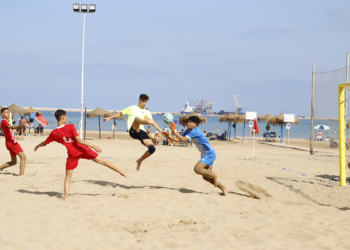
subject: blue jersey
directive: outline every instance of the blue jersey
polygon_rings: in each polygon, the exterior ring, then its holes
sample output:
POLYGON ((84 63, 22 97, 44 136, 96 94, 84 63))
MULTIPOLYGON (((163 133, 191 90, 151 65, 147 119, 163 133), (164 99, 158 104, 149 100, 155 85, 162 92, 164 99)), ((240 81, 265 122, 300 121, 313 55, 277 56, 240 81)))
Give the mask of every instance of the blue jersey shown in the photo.
POLYGON ((189 138, 196 146, 200 152, 202 157, 207 154, 210 153, 215 152, 215 151, 212 147, 208 141, 206 137, 201 130, 197 127, 192 130, 188 129, 184 132, 182 136, 189 138))

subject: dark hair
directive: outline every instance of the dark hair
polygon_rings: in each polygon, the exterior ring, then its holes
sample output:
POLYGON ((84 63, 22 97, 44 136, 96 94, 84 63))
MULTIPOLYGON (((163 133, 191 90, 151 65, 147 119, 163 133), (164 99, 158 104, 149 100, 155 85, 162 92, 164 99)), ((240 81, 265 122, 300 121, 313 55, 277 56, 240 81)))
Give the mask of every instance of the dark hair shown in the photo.
POLYGON ((60 120, 62 116, 66 115, 66 111, 65 111, 61 109, 57 109, 59 110, 55 111, 55 114, 54 114, 58 122, 60 120))
POLYGON ((149 98, 146 94, 141 94, 139 98, 141 100, 147 100, 148 102, 149 98))
POLYGON ((197 127, 199 125, 200 121, 199 117, 195 116, 191 116, 187 119, 189 119, 189 121, 191 121, 197 124, 197 127))
POLYGON ((23 116, 19 117, 22 119, 25 117, 23 116))
POLYGON ((1 109, 1 114, 6 110, 7 110, 9 109, 5 107, 1 109))

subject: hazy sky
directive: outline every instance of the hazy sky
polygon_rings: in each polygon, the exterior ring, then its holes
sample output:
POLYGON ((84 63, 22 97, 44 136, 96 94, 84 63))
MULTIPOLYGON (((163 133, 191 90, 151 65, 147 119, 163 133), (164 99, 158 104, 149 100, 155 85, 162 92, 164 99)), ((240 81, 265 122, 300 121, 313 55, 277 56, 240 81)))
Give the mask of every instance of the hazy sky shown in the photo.
MULTIPOLYGON (((214 111, 235 109, 233 94, 237 94, 240 104, 249 111, 277 114, 283 109, 285 113, 301 113, 308 116, 310 112, 310 101, 312 62, 316 60, 316 71, 331 71, 345 66, 346 53, 350 52, 349 41, 350 5, 348 1, 286 1, 182 0, 172 1, 158 0, 120 1, 96 0, 97 10, 95 14, 86 14, 85 63, 85 84, 84 105, 88 108, 120 109, 136 104, 140 93, 146 93, 151 97, 148 106, 151 111, 180 111, 187 99, 196 100, 213 98, 214 111)), ((83 14, 73 13, 71 0, 19 1, 2 1, 0 11, 0 75, 1 89, 0 106, 15 102, 22 106, 65 108, 80 108, 82 36, 83 14)))

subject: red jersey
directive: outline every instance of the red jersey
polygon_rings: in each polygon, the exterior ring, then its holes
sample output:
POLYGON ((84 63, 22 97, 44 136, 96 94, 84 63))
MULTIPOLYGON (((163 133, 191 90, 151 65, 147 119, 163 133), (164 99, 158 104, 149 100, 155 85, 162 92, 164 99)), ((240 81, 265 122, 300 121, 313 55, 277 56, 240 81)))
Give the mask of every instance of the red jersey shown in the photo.
POLYGON ((67 148, 68 157, 71 158, 75 158, 80 157, 83 155, 88 154, 92 151, 91 150, 90 148, 83 145, 80 145, 76 140, 76 136, 78 136, 78 134, 74 125, 73 124, 69 124, 69 125, 66 124, 59 127, 58 127, 51 132, 49 136, 46 140, 47 145, 48 144, 54 141, 55 141, 63 145, 67 148))
POLYGON ((18 141, 17 143, 16 138, 13 130, 7 127, 11 126, 10 125, 10 124, 7 120, 3 119, 1 122, 1 127, 3 131, 6 141, 7 144, 9 142, 13 144, 18 144, 18 141))

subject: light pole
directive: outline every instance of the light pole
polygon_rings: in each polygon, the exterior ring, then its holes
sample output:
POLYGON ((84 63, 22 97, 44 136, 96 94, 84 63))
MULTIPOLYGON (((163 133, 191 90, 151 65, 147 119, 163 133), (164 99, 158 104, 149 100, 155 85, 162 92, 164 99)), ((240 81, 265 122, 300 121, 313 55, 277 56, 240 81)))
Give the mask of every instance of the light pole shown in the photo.
POLYGON ((83 127, 82 129, 83 123, 83 101, 84 73, 84 50, 85 30, 85 14, 88 13, 94 13, 96 10, 96 6, 95 4, 91 4, 88 6, 87 4, 81 4, 81 6, 80 8, 80 4, 73 4, 73 11, 76 13, 83 13, 83 34, 82 53, 82 74, 81 93, 81 118, 79 128, 80 126, 80 138, 84 137, 83 136, 83 127))

